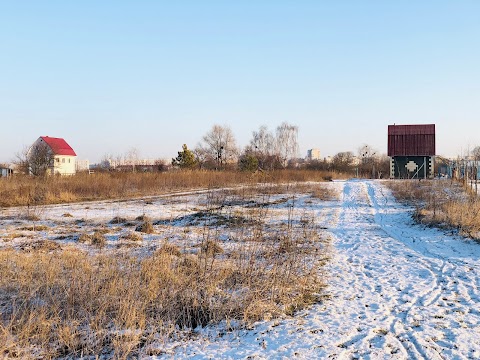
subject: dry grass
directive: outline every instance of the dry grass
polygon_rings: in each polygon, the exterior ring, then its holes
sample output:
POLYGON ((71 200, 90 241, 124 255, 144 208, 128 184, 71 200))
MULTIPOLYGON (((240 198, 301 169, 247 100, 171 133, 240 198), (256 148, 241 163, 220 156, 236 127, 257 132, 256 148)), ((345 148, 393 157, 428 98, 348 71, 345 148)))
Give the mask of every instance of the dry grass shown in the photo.
POLYGON ((151 220, 146 217, 144 217, 144 219, 142 223, 138 226, 137 226, 135 230, 143 233, 150 234, 154 233, 154 230, 153 225, 151 220))
POLYGON ((311 181, 323 181, 331 177, 337 178, 343 175, 318 171, 302 170, 285 170, 279 171, 251 174, 243 172, 185 171, 175 171, 164 173, 116 173, 80 174, 70 177, 53 176, 44 178, 36 178, 24 176, 17 176, 12 179, 0 179, 0 207, 53 204, 95 200, 126 198, 161 194, 188 189, 210 188, 267 182, 275 183, 311 181))
POLYGON ((204 243, 198 256, 184 254, 175 246, 166 244, 149 257, 141 259, 130 256, 100 255, 94 256, 75 250, 39 251, 42 247, 29 249, 28 253, 11 250, 0 251, 0 303, 2 316, 0 324, 0 355, 7 358, 52 357, 103 354, 108 357, 124 358, 144 354, 159 336, 167 336, 178 329, 194 328, 226 319, 238 319, 248 322, 292 312, 316 300, 315 294, 323 284, 315 271, 305 271, 296 259, 300 255, 294 252, 271 254, 270 258, 259 260, 259 247, 244 248, 238 260, 216 258, 224 251, 216 242, 209 240, 204 243))
POLYGON ((121 237, 122 240, 125 240, 135 242, 141 242, 143 241, 143 237, 139 234, 135 232, 129 232, 121 237))
POLYGON ((25 226, 18 229, 18 230, 35 231, 45 231, 51 229, 47 226, 43 225, 32 225, 30 226, 25 226))
MULTIPOLYGON (((229 213, 229 203, 252 205, 252 198, 236 195, 212 195, 208 197, 207 211, 213 218, 242 219, 244 226, 238 226, 228 221, 214 227, 196 227, 197 231, 203 231, 195 248, 196 252, 184 250, 166 240, 154 253, 141 257, 118 251, 86 253, 68 245, 62 248, 55 242, 46 242, 18 251, 7 249, 0 252, 0 358, 45 358, 95 356, 122 358, 143 357, 158 350, 158 340, 177 335, 179 331, 235 319, 246 325, 258 320, 293 314, 297 311, 319 300, 324 284, 320 269, 328 255, 328 241, 322 238, 313 213, 304 212, 297 214, 291 205, 284 209, 288 212, 286 221, 280 224, 269 222, 269 206, 247 207, 243 213, 229 213), (226 233, 236 241, 230 242, 221 235, 226 233)), ((82 233, 78 241, 100 246, 106 242, 100 227, 92 234, 82 233)), ((132 232, 123 239, 134 241, 132 232)), ((261 200, 270 204, 269 194, 261 200)), ((304 188, 308 195, 312 189, 304 188)), ((150 221, 144 217, 140 221, 150 221)))
POLYGON ((78 240, 80 243, 84 243, 88 245, 93 245, 100 248, 104 247, 106 244, 106 239, 103 232, 101 231, 96 231, 92 234, 90 234, 84 233, 79 236, 78 240))
POLYGON ((476 239, 480 239, 480 199, 472 194, 467 193, 461 185, 456 182, 446 181, 405 181, 395 181, 387 182, 396 198, 415 206, 415 210, 413 216, 416 221, 431 226, 454 229, 458 229, 461 235, 476 239))

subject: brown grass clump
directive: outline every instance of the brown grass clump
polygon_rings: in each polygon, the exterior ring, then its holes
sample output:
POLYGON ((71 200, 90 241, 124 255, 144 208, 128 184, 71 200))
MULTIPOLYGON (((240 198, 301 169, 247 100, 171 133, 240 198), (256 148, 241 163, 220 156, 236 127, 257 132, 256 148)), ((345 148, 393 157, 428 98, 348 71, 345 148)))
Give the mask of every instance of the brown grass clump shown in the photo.
POLYGON ((12 232, 14 233, 10 233, 2 237, 3 240, 6 241, 12 240, 18 238, 24 237, 25 236, 21 233, 12 232))
POLYGON ((143 222, 143 223, 136 227, 136 231, 148 234, 150 234, 154 233, 154 230, 153 225, 150 219, 146 218, 145 219, 143 222))
POLYGON ((127 223, 128 221, 127 219, 122 217, 117 216, 115 217, 111 220, 110 221, 109 223, 112 224, 120 224, 127 223))
POLYGON ((106 244, 106 240, 105 236, 102 233, 95 231, 92 237, 91 244, 97 247, 101 248, 105 246, 106 244))
POLYGON ((201 250, 206 256, 210 257, 214 257, 217 255, 221 254, 225 251, 224 250, 217 241, 216 241, 209 239, 207 240, 201 244, 201 250))
POLYGON ((18 229, 18 230, 35 231, 45 231, 49 229, 49 227, 44 225, 31 225, 29 226, 25 226, 18 229))
POLYGON ((85 233, 81 234, 78 239, 79 242, 84 243, 88 245, 92 245, 96 246, 100 248, 104 247, 106 244, 106 239, 102 232, 96 230, 93 234, 89 234, 85 233))
POLYGON ((20 246, 20 250, 29 252, 34 251, 49 252, 62 249, 60 245, 54 241, 48 240, 38 240, 40 241, 35 241, 27 243, 25 243, 20 246))
POLYGON ((82 233, 79 237, 78 240, 80 243, 91 244, 92 240, 92 235, 86 233, 82 233))
POLYGON ((39 221, 41 220, 39 216, 34 214, 27 214, 24 218, 25 220, 32 221, 39 221))
POLYGON ((129 232, 129 233, 122 236, 121 239, 134 242, 141 242, 143 241, 143 237, 139 234, 135 232, 129 232))
POLYGON ((475 196, 466 192, 457 182, 443 181, 413 181, 394 181, 388 182, 388 186, 392 191, 395 197, 399 200, 415 206, 413 217, 417 222, 431 226, 458 229, 461 235, 476 239, 480 239, 480 200, 475 196))
POLYGON ((167 254, 174 256, 179 257, 183 254, 182 253, 179 248, 179 247, 173 244, 166 242, 156 251, 156 255, 167 254))

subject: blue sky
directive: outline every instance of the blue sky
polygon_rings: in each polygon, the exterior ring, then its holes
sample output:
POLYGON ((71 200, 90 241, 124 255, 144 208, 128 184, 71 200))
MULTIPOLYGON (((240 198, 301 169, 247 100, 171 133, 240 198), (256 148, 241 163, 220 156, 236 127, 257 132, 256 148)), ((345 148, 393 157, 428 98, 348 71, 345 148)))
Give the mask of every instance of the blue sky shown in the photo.
POLYGON ((172 158, 184 142, 192 148, 214 124, 230 125, 240 146, 247 145, 252 131, 266 124, 271 130, 284 121, 298 125, 301 156, 310 148, 320 148, 322 155, 332 155, 340 151, 355 151, 364 144, 369 144, 381 152, 386 152, 387 124, 432 123, 437 124, 437 153, 452 157, 480 144, 480 1, 214 1, 0 1, 0 161, 8 161, 40 135, 64 137, 81 158, 96 162, 106 154, 123 154, 135 147, 143 158, 172 158))

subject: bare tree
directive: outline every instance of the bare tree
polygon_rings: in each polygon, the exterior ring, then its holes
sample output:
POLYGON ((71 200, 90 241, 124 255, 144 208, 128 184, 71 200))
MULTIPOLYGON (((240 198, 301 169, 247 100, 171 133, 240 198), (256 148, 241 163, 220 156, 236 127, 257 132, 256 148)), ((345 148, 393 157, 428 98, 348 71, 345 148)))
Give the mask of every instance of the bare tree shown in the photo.
POLYGON ((46 175, 49 170, 53 170, 55 158, 54 154, 49 146, 43 142, 37 142, 30 147, 25 148, 22 152, 16 155, 16 159, 14 162, 17 166, 20 172, 36 176, 42 176, 46 175))
POLYGON ((133 147, 129 149, 129 151, 124 155, 124 159, 125 165, 133 166, 132 167, 132 172, 135 172, 135 167, 138 163, 139 159, 139 150, 133 147))
POLYGON ((472 151, 471 154, 473 158, 473 160, 478 161, 480 161, 480 146, 476 146, 472 151))
POLYGON ((238 155, 238 151, 233 133, 229 127, 227 126, 214 125, 210 131, 205 135, 203 136, 202 141, 197 147, 195 151, 197 155, 200 154, 204 157, 205 161, 213 160, 218 170, 224 168, 227 163, 232 163, 236 161, 238 155))
POLYGON ((250 143, 245 150, 245 154, 249 153, 253 156, 258 160, 258 165, 260 169, 272 169, 275 165, 276 161, 273 161, 276 159, 275 148, 275 139, 274 135, 270 132, 266 126, 262 125, 258 131, 252 131, 252 138, 250 143))
POLYGON ((168 165, 166 160, 164 159, 156 159, 154 162, 155 167, 156 165, 157 171, 162 172, 167 171, 169 166, 168 165))
POLYGON ((275 142, 275 138, 265 125, 262 125, 258 131, 252 131, 252 138, 250 141, 250 146, 254 152, 263 156, 267 156, 272 154, 274 149, 275 142))
POLYGON ((367 144, 365 144, 358 149, 358 156, 360 164, 359 165, 359 172, 364 176, 373 177, 373 178, 377 177, 375 169, 377 165, 379 155, 377 151, 367 144))
POLYGON ((285 122, 276 128, 276 151, 284 168, 287 167, 289 160, 296 158, 298 153, 298 127, 285 122))
POLYGON ((200 169, 209 168, 215 168, 216 163, 213 158, 210 154, 210 152, 208 149, 204 148, 203 144, 198 144, 193 151, 194 154, 197 161, 198 166, 200 169))
POLYGON ((365 159, 370 159, 376 155, 377 153, 377 151, 373 149, 370 145, 366 144, 365 144, 358 148, 358 156, 360 160, 365 159))
POLYGON ((334 170, 341 172, 350 172, 354 170, 355 159, 353 153, 351 152, 340 152, 333 156, 332 162, 332 166, 334 170))

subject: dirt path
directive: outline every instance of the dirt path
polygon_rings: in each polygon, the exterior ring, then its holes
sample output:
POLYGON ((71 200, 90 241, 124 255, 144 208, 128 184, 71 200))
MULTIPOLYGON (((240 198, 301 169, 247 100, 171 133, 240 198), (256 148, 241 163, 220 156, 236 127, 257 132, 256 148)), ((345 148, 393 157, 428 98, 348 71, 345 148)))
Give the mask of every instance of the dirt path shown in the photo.
POLYGON ((341 280, 337 282, 336 296, 345 301, 349 293, 356 296, 349 303, 351 322, 357 316, 359 326, 341 339, 346 348, 339 357, 352 357, 373 355, 414 359, 475 358, 480 356, 479 278, 478 245, 449 237, 440 232, 412 225, 403 207, 399 206, 381 185, 375 182, 345 182, 343 190, 343 204, 336 230, 337 264, 334 268, 347 285, 342 287, 341 280))

